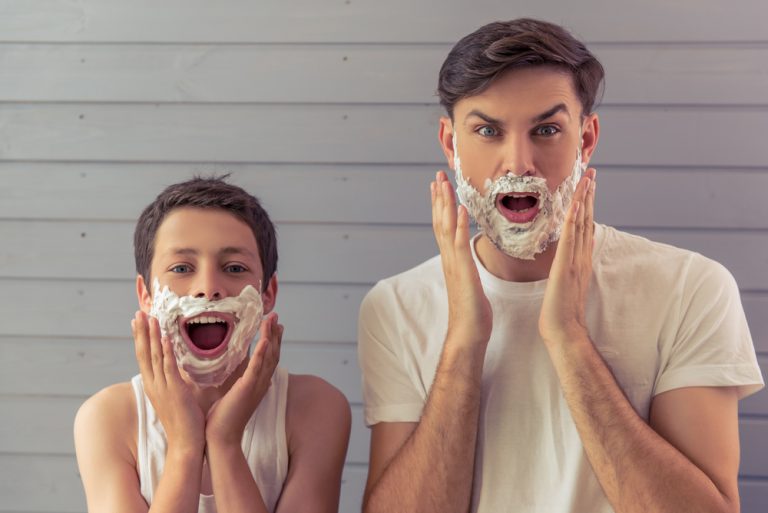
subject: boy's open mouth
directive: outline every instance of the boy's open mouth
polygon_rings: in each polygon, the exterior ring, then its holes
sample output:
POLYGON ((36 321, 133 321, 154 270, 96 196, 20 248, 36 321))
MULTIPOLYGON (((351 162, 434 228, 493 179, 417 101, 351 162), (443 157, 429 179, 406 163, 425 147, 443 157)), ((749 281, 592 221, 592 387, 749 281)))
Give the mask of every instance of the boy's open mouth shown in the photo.
POLYGON ((499 194, 496 200, 497 208, 508 221, 515 223, 527 223, 533 221, 539 213, 539 199, 538 194, 534 193, 520 192, 513 192, 505 194, 499 194))
POLYGON ((209 359, 217 357, 223 353, 226 349, 235 325, 235 319, 234 314, 218 312, 205 312, 195 316, 179 319, 179 324, 182 337, 189 348, 196 356, 209 359))

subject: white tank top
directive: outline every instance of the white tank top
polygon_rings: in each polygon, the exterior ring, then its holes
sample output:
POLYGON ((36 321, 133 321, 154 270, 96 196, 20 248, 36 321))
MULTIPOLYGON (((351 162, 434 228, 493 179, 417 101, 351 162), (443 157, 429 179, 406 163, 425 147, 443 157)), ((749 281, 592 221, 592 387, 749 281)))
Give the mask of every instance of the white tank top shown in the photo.
MULTIPOLYGON (((275 371, 269 389, 244 429, 242 447, 251 471, 268 511, 273 512, 282 489, 288 471, 288 455, 285 422, 288 382, 288 372, 279 366, 275 371)), ((144 391, 141 376, 137 374, 131 381, 136 398, 138 413, 138 431, 137 450, 138 466, 141 494, 150 506, 152 502, 153 495, 162 475, 167 447, 167 441, 164 429, 144 391)), ((200 494, 198 513, 217 513, 214 496, 200 494)))

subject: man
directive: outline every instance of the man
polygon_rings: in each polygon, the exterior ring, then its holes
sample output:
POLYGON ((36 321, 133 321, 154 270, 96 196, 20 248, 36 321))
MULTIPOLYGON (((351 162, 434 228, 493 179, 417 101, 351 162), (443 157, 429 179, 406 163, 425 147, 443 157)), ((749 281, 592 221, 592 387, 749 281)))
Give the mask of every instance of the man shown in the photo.
POLYGON ((762 380, 735 284, 723 266, 694 253, 649 241, 593 222, 596 170, 586 168, 599 140, 599 120, 592 108, 603 77, 602 67, 590 52, 561 27, 536 20, 524 19, 486 25, 457 43, 441 68, 438 91, 448 115, 440 120, 439 141, 449 164, 455 171, 460 207, 444 172, 431 184, 433 228, 441 254, 409 271, 377 283, 360 306, 359 343, 367 424, 372 426, 370 465, 363 511, 565 513, 738 511, 738 399, 761 388, 762 380), (480 235, 469 240, 469 216, 479 224, 480 235))
POLYGON ((277 252, 274 226, 256 198, 219 178, 197 178, 168 187, 143 212, 135 229, 136 285, 140 309, 131 323, 140 373, 130 382, 110 386, 88 399, 77 413, 74 439, 89 512, 291 512, 295 511, 334 512, 338 509, 341 475, 349 437, 351 412, 344 396, 325 381, 312 376, 291 375, 277 366, 283 329, 273 311, 278 289, 276 272, 277 252), (247 350, 256 335, 259 339, 250 358, 247 350))

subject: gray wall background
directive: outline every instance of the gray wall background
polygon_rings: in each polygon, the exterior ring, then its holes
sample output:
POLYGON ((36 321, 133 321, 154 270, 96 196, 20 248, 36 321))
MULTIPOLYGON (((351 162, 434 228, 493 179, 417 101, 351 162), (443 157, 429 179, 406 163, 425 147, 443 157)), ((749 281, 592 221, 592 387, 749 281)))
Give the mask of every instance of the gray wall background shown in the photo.
MULTIPOLYGON (((355 342, 357 306, 374 281, 414 265, 436 253, 430 225, 428 184, 436 168, 445 166, 435 138, 440 112, 434 94, 437 71, 452 42, 486 22, 528 15, 563 23, 588 42, 607 69, 607 88, 601 109, 602 139, 593 162, 599 171, 598 218, 602 222, 703 253, 725 264, 737 278, 764 373, 768 370, 768 210, 764 198, 768 185, 768 4, 760 0, 725 3, 715 0, 580 2, 500 1, 236 0, 0 0, 0 412, 0 512, 84 512, 85 504, 74 456, 71 421, 80 402, 103 386, 130 378, 136 371, 128 322, 136 307, 131 237, 135 217, 162 187, 198 172, 231 171, 235 182, 261 197, 279 226, 281 291, 277 308, 286 327, 283 363, 291 372, 320 374, 344 391, 353 406, 354 425, 344 480, 341 512, 358 511, 366 472, 368 433, 363 424, 355 342)), ((768 505, 768 397, 764 391, 741 403, 742 464, 740 480, 744 513, 765 512, 768 505)))

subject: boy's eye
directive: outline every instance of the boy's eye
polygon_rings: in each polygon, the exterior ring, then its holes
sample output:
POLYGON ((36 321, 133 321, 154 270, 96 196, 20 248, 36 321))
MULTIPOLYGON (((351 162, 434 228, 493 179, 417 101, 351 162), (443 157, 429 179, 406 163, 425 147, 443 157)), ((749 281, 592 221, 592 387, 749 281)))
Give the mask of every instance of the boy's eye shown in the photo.
POLYGON ((237 264, 231 264, 226 267, 226 271, 233 273, 241 273, 246 271, 247 270, 244 266, 237 264))
POLYGON ((544 125, 536 129, 536 134, 544 136, 552 136, 556 134, 560 131, 556 126, 552 125, 544 125))
POLYGON ((497 129, 491 126, 485 125, 477 129, 476 132, 480 135, 484 137, 493 137, 497 135, 498 135, 498 133, 497 129))
POLYGON ((185 273, 190 272, 191 268, 189 265, 185 264, 180 264, 173 266, 170 270, 171 272, 176 273, 185 273))

